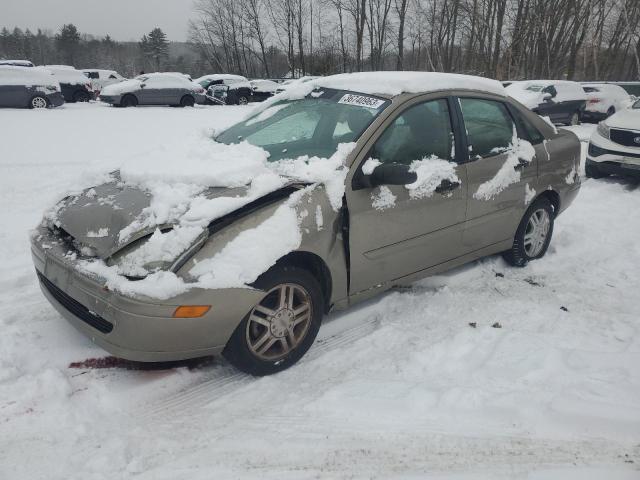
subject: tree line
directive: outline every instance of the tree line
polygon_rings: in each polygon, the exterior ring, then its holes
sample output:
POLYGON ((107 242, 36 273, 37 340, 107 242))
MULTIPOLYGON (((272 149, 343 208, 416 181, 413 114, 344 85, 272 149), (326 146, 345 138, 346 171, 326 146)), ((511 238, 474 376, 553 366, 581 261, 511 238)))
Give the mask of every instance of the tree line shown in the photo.
POLYGON ((79 68, 86 67, 114 69, 131 76, 143 70, 181 71, 193 75, 220 72, 241 74, 250 77, 275 77, 329 74, 343 72, 375 70, 423 70, 466 73, 501 79, 562 78, 581 80, 640 80, 640 0, 195 0, 193 17, 189 22, 189 45, 169 41, 159 27, 142 36, 140 42, 116 42, 108 36, 100 38, 80 33, 74 25, 65 25, 56 33, 3 28, 0 32, 0 58, 27 58, 38 64, 70 64, 79 68))

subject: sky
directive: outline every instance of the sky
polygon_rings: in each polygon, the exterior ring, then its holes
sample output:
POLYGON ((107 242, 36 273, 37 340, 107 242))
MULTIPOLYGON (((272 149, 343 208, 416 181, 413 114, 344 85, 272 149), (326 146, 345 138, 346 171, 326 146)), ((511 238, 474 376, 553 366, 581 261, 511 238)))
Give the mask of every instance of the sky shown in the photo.
POLYGON ((87 33, 99 36, 110 35, 113 39, 122 41, 137 40, 157 26, 167 34, 169 40, 184 42, 187 38, 188 21, 192 13, 192 0, 0 0, 0 27, 12 28, 18 26, 23 29, 29 28, 34 31, 39 28, 57 31, 64 23, 74 23, 81 33, 87 33))

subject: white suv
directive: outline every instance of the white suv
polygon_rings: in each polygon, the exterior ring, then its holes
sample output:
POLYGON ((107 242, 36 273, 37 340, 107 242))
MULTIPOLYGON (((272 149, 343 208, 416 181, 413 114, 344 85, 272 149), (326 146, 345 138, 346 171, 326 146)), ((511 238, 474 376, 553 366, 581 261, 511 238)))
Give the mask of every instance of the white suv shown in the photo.
POLYGON ((640 100, 637 100, 630 109, 620 111, 598 124, 598 128, 593 134, 590 140, 585 167, 587 177, 594 178, 600 178, 612 174, 623 174, 640 176, 640 100))

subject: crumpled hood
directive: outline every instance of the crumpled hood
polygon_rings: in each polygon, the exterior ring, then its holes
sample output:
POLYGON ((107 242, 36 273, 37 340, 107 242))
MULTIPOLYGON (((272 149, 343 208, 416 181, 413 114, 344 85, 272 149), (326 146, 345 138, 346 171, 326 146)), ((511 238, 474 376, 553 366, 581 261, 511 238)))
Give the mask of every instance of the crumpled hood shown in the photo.
POLYGON ((640 130, 640 109, 626 109, 618 112, 606 120, 607 125, 613 128, 620 128, 625 129, 640 130))
MULTIPOLYGON (((122 183, 116 173, 111 181, 86 190, 79 194, 67 197, 58 204, 50 220, 58 227, 63 229, 82 247, 90 247, 99 258, 106 259, 127 245, 141 238, 151 234, 158 228, 162 230, 171 228, 180 221, 178 217, 163 225, 142 225, 123 239, 119 233, 126 227, 130 227, 151 203, 152 195, 143 189, 122 183)), ((248 187, 227 188, 223 187, 212 187, 199 194, 208 199, 223 197, 236 197, 246 195, 248 187)))

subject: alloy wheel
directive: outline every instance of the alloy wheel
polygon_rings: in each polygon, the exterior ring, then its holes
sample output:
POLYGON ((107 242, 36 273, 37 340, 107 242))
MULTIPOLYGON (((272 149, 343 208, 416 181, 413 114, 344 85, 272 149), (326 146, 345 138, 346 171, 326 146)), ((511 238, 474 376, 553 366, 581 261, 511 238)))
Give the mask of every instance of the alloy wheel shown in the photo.
POLYGON ((242 96, 240 98, 239 96, 238 103, 240 105, 247 105, 248 103, 248 99, 246 97, 242 96))
POLYGON ((311 323, 312 305, 311 296, 301 285, 287 283, 278 285, 269 291, 263 299, 250 313, 245 331, 247 344, 252 354, 263 360, 272 361, 283 358, 298 346, 304 339, 311 323))
POLYGON ((528 221, 524 237, 524 248, 528 257, 532 258, 538 256, 543 249, 547 239, 551 223, 549 213, 544 209, 538 209, 532 213, 528 221))
POLYGON ((45 98, 41 97, 34 97, 31 102, 31 106, 35 109, 36 108, 46 108, 47 106, 47 102, 45 98))

